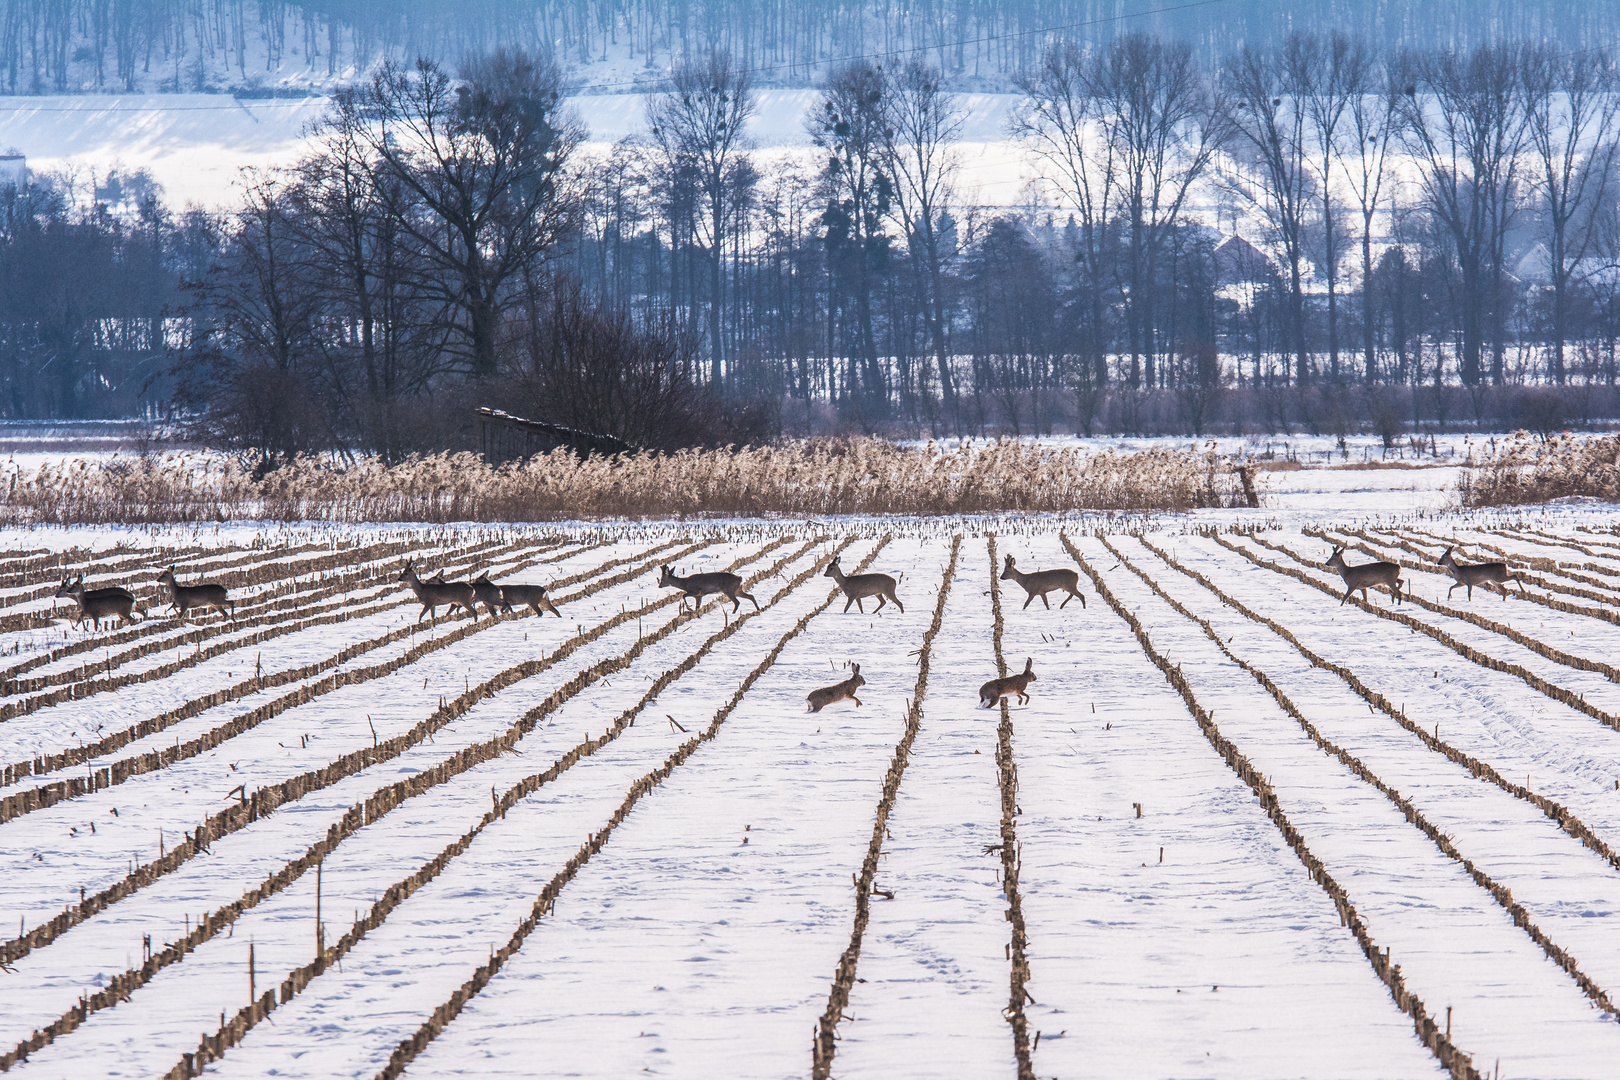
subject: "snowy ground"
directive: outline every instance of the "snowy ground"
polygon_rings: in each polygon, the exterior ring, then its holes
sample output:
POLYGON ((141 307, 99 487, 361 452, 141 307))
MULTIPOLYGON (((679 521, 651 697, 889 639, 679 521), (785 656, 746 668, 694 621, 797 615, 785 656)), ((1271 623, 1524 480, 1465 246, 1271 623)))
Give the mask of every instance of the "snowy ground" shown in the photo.
MULTIPOLYGON (((1084 523, 864 522, 820 529, 741 522, 690 528, 44 530, 0 535, 0 1064, 23 1076, 402 1076, 947 1077, 1443 1077, 1590 1077, 1611 1076, 1620 1041, 1611 995, 1620 991, 1620 707, 1620 519, 1601 509, 1564 508, 1510 515, 1254 513, 1287 526, 1208 535, 1234 511, 1102 535, 1084 523), (425 618, 397 577, 407 555, 448 577, 551 582, 561 614, 425 618), (147 602, 148 618, 123 628, 72 628, 51 594, 68 558, 95 584, 123 582, 147 602), (155 574, 168 564, 231 586, 238 618, 177 622, 156 598, 155 574), (1322 564, 1332 545, 1401 563, 1410 599, 1340 603, 1341 583, 1322 564), (851 612, 823 570, 832 555, 897 576, 904 610, 851 612), (683 573, 734 569, 756 601, 683 610, 656 577, 667 562, 683 573), (1515 593, 1449 591, 1434 560, 1448 546, 1515 565, 1515 593), (1086 603, 1049 608, 997 574, 1007 554, 1023 569, 1074 569, 1086 603), (1030 659, 1038 678, 1005 712, 978 708, 979 684, 1030 659), (806 713, 805 693, 845 678, 861 665, 860 701, 806 713), (833 994, 842 958, 848 1001, 833 994)), ((1404 476, 1440 470, 1316 471, 1272 475, 1404 476)))

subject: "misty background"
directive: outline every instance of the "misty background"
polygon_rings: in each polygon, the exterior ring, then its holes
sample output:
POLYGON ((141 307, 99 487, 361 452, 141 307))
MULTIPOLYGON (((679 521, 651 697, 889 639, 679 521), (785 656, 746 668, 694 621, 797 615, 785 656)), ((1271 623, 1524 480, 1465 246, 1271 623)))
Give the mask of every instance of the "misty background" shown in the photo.
POLYGON ((0 230, 0 419, 144 417, 274 464, 304 452, 404 454, 472 446, 479 405, 661 448, 767 442, 785 435, 1379 433, 1387 444, 1422 431, 1593 426, 1616 416, 1616 343, 1620 338, 1620 214, 1614 122, 1620 87, 1608 52, 1620 15, 1613 5, 1217 0, 1183 3, 244 3, 239 0, 0 0, 0 230))

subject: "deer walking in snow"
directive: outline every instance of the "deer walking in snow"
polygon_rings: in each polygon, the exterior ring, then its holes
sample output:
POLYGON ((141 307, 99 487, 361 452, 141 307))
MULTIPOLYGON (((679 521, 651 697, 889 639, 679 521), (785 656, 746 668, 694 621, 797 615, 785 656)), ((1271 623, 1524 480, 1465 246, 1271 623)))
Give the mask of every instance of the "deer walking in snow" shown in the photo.
MULTIPOLYGON (((1454 579, 1454 584, 1448 589, 1447 600, 1457 587, 1467 587, 1467 597, 1471 602, 1471 591, 1474 586, 1492 583, 1505 585, 1509 581, 1517 582, 1522 595, 1525 591, 1523 581, 1511 575, 1505 562, 1490 562, 1475 564, 1459 564, 1453 556, 1454 547, 1448 547, 1438 562, 1454 579)), ((1504 603, 1509 596, 1505 586, 1502 591, 1504 603)))
POLYGON ((1367 589, 1380 584, 1389 590, 1397 603, 1401 602, 1401 587, 1400 568, 1396 563, 1383 561, 1352 566, 1343 561, 1343 547, 1336 547, 1325 565, 1339 573, 1346 585, 1346 590, 1341 602, 1341 607, 1355 591, 1361 591, 1363 603, 1367 602, 1367 589))
POLYGON ((835 554, 823 575, 834 579, 847 598, 844 613, 852 603, 864 614, 863 599, 874 595, 879 599, 873 613, 880 612, 886 601, 891 602, 903 613, 904 607, 895 594, 896 579, 888 575, 879 573, 845 575, 839 564, 839 558, 835 554))
MULTIPOLYGON (((136 607, 135 597, 126 589, 114 586, 95 589, 85 589, 83 582, 83 573, 76 578, 64 578, 54 597, 74 599, 78 608, 78 613, 72 623, 77 627, 89 619, 98 630, 102 619, 117 616, 125 623, 132 621, 132 614, 136 607)), ((145 611, 141 609, 141 616, 145 617, 145 611)))
POLYGON ((458 608, 467 611, 476 617, 474 586, 466 582, 451 582, 443 580, 443 571, 434 579, 425 581, 419 578, 414 569, 414 559, 408 560, 398 580, 408 585, 423 605, 418 620, 431 615, 436 622, 436 607, 447 606, 452 614, 458 608))
POLYGON ((190 586, 183 586, 178 583, 172 566, 159 575, 158 583, 169 591, 173 614, 185 618, 190 610, 216 611, 227 616, 234 622, 234 601, 230 600, 226 588, 217 584, 201 583, 190 586))
POLYGON ((1078 573, 1071 569, 1054 569, 1028 573, 1017 570, 1013 556, 1008 554, 1000 580, 1016 580, 1028 593, 1023 609, 1027 609, 1032 600, 1039 595, 1048 611, 1050 606, 1046 593, 1062 590, 1068 593, 1060 606, 1060 611, 1072 597, 1082 599, 1082 608, 1086 607, 1086 601, 1078 586, 1078 573))
POLYGON ((674 587, 683 591, 682 606, 688 598, 694 599, 694 607, 700 604, 704 596, 714 593, 722 594, 733 601, 733 614, 740 608, 740 598, 747 598, 760 611, 757 601, 751 594, 741 591, 743 580, 739 575, 727 572, 711 572, 682 577, 674 574, 671 566, 665 565, 661 569, 658 585, 662 587, 674 587))

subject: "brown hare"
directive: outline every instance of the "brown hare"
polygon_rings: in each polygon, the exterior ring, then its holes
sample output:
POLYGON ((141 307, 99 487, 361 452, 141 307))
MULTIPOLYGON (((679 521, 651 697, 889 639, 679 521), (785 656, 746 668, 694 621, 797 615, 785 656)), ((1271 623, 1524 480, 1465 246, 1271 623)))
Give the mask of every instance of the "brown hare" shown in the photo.
POLYGON ((814 713, 835 702, 846 699, 851 700, 858 708, 862 704, 855 695, 856 690, 865 684, 866 680, 860 675, 860 664, 851 664, 851 677, 834 685, 813 690, 807 697, 808 711, 814 713))
POLYGON ((993 679, 983 685, 980 691, 980 706, 986 708, 993 707, 997 702, 1010 695, 1016 695, 1020 704, 1027 704, 1030 700, 1027 690, 1028 684, 1037 678, 1032 669, 1032 657, 1026 659, 1026 666, 1023 672, 1019 674, 993 679))

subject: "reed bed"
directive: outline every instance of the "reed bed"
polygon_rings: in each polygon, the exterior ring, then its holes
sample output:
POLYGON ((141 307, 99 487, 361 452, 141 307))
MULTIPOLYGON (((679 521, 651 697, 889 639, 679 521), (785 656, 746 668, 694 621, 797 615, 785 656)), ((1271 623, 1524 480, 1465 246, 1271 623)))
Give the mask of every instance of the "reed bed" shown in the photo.
POLYGON ((414 458, 392 465, 375 458, 347 462, 305 457, 261 477, 234 460, 179 454, 46 465, 30 477, 17 468, 0 477, 0 524, 124 524, 238 520, 429 523, 734 516, 933 515, 985 513, 1146 512, 1243 505, 1242 485, 1229 460, 1210 452, 1165 448, 1128 453, 1053 447, 1007 439, 987 445, 902 447, 878 438, 797 442, 767 447, 579 458, 563 450, 495 467, 467 453, 414 458))
POLYGON ((1460 503, 1467 508, 1520 505, 1574 498, 1587 498, 1620 503, 1620 435, 1584 436, 1562 434, 1540 442, 1526 432, 1518 432, 1481 461, 1464 466, 1459 484, 1460 503))

